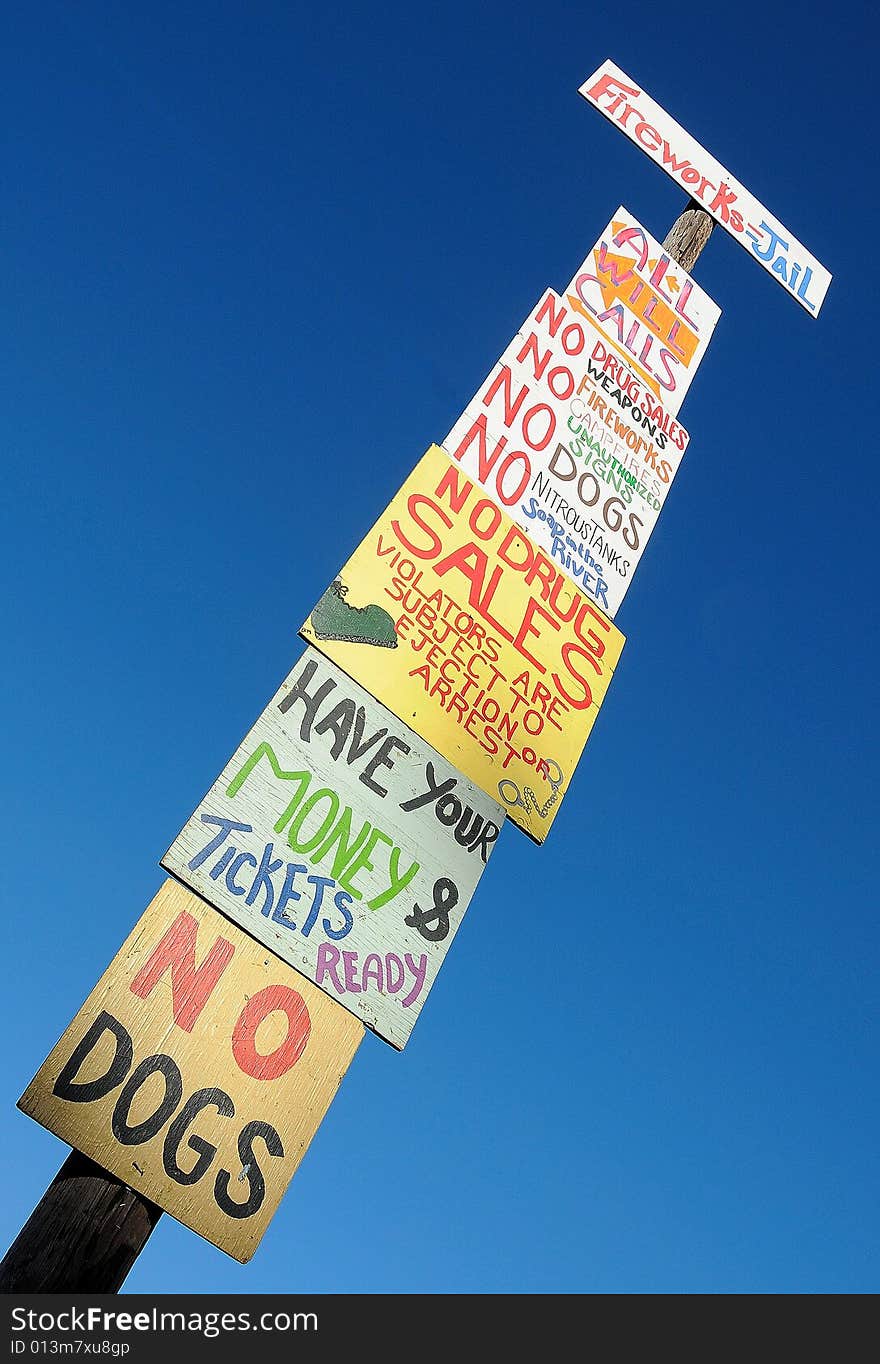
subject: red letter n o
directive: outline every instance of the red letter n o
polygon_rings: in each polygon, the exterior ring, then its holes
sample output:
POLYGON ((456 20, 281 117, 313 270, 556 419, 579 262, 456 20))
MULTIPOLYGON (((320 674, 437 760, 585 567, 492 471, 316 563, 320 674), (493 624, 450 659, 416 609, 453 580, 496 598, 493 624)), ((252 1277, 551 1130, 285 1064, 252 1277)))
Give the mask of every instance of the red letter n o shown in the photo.
POLYGON ((302 1056, 309 1038, 311 1029, 310 1017, 305 1002, 297 992, 285 985, 273 985, 259 991, 250 998, 241 1013, 233 1033, 232 1052, 238 1066, 245 1073, 256 1079, 271 1080, 285 1074, 302 1056), (286 1012, 289 1026, 286 1038, 273 1052, 264 1056, 257 1052, 255 1038, 260 1023, 274 1011, 286 1012))

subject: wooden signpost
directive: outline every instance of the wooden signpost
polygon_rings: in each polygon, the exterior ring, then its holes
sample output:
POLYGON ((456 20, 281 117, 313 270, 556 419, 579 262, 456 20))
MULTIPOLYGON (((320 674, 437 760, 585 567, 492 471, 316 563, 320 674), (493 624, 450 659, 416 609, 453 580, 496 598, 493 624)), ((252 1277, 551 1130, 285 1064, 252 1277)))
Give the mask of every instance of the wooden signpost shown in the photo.
POLYGON ((18 1102, 22 1110, 154 1203, 240 1261, 250 1259, 346 1072, 364 1032, 355 1018, 185 888, 166 881, 18 1102))
POLYGON ((360 1043, 364 1022, 395 1047, 403 1048, 485 868, 506 814, 539 844, 548 836, 625 643, 613 622, 689 441, 677 413, 720 313, 688 274, 717 219, 815 316, 831 276, 761 205, 612 63, 606 61, 580 91, 695 196, 662 246, 621 206, 562 295, 548 289, 445 440, 445 449, 433 444, 311 612, 300 632, 310 645, 162 859, 179 881, 165 883, 19 1101, 23 1111, 76 1147, 0 1265, 0 1289, 18 1292, 116 1291, 163 1209, 241 1261, 251 1257, 360 1043))
POLYGON ((538 842, 545 840, 604 697, 624 643, 623 635, 513 521, 436 445, 431 447, 314 609, 300 632, 383 702, 396 708, 408 724, 459 770, 507 808, 508 817, 538 842))
POLYGON ((325 657, 308 648, 162 860, 162 865, 341 1003, 396 1048, 405 1044, 492 852, 505 812, 325 657))

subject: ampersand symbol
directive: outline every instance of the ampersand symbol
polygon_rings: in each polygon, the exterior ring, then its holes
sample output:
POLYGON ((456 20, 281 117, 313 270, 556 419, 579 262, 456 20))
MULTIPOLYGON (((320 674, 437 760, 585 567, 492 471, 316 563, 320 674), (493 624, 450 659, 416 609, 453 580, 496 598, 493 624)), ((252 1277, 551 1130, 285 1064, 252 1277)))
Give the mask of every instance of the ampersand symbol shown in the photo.
POLYGON ((404 922, 408 925, 416 928, 425 939, 431 941, 441 941, 449 934, 449 911, 453 909, 458 902, 459 894, 454 882, 448 878, 442 877, 435 882, 433 890, 433 907, 428 910, 421 909, 419 905, 415 904, 411 913, 405 917, 404 922))

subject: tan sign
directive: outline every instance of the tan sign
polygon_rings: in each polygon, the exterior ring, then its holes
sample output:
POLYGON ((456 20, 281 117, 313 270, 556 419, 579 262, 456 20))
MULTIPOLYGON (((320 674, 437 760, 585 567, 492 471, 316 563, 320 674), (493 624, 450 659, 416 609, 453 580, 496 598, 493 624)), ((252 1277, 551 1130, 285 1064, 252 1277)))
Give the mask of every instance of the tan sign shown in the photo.
POLYGON ((167 880, 19 1101, 21 1110, 238 1260, 250 1259, 322 1119, 362 1037, 364 1028, 353 1016, 184 887, 167 880))

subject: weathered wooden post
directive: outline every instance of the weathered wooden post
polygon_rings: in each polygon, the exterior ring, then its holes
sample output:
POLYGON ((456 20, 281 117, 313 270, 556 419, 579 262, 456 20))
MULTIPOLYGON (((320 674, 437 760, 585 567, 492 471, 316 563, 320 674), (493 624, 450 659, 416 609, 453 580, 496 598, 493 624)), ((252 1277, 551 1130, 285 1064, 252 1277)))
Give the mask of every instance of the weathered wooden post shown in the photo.
POLYGON ((76 1150, 67 1158, 0 1264, 0 1293, 116 1293, 145 1245, 162 1210, 76 1150))

